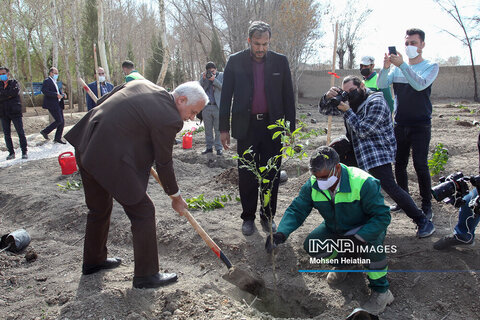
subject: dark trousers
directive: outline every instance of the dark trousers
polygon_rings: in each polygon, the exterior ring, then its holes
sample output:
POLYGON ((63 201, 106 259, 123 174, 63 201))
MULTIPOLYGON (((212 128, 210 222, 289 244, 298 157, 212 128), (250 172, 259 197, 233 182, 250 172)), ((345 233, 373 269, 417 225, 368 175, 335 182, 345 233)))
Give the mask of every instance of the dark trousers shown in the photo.
MULTIPOLYGON (((247 156, 243 156, 250 161, 254 160, 257 168, 267 165, 268 160, 273 157, 280 154, 280 150, 282 145, 279 137, 272 141, 272 135, 274 131, 267 128, 268 124, 268 120, 257 120, 252 116, 250 123, 247 138, 237 141, 237 151, 239 156, 242 157, 245 150, 252 146, 252 154, 254 158, 247 156)), ((242 220, 254 220, 256 211, 259 192, 259 185, 256 176, 249 170, 241 167, 242 163, 238 160, 239 182, 239 188, 242 207, 243 210, 241 216, 242 220)), ((266 179, 271 181, 261 186, 263 191, 260 196, 261 206, 261 213, 268 217, 273 217, 276 211, 279 182, 279 175, 281 163, 281 157, 276 162, 277 170, 271 170, 266 179), (265 192, 267 189, 271 189, 270 201, 267 206, 263 207, 265 192)))
POLYGON ((431 137, 431 125, 425 126, 411 127, 396 125, 394 129, 397 145, 395 172, 396 181, 401 188, 408 192, 408 184, 407 167, 411 148, 412 152, 413 165, 417 175, 420 193, 422 200, 422 208, 425 212, 426 209, 431 209, 431 179, 428 164, 428 159, 429 145, 431 137))
POLYGON ((24 131, 23 126, 22 117, 12 119, 8 117, 1 118, 1 119, 6 146, 10 154, 15 153, 11 136, 11 125, 12 121, 19 138, 19 142, 23 154, 27 153, 27 142, 24 131))
POLYGON ((413 200, 410 195, 397 184, 394 178, 391 164, 386 164, 373 168, 369 169, 369 173, 379 180, 382 188, 400 207, 413 221, 417 223, 422 222, 424 216, 425 216, 421 209, 418 208, 413 200))
POLYGON ((56 106, 56 107, 48 109, 54 120, 51 124, 44 129, 42 131, 47 134, 48 134, 56 128, 55 138, 53 139, 58 140, 60 140, 62 136, 64 127, 64 122, 63 109, 62 109, 58 106, 56 106))
MULTIPOLYGON (((86 203, 89 210, 87 217, 87 222, 85 234, 83 261, 85 265, 99 264, 107 259, 107 241, 113 202, 111 194, 106 190, 82 167, 77 153, 77 161, 80 171, 85 194, 86 203)), ((133 237, 134 257, 135 266, 134 271, 134 276, 149 276, 155 274, 159 271, 156 232, 155 209, 151 200, 146 193, 145 197, 138 203, 134 205, 126 205, 119 202, 123 207, 131 223, 131 229, 133 237)))

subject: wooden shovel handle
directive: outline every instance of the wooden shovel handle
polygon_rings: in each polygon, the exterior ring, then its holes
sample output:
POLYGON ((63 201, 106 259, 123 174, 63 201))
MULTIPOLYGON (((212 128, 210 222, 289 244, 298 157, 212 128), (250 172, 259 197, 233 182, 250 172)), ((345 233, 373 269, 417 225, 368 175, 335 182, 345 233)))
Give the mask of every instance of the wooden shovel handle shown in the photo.
MULTIPOLYGON (((195 230, 205 242, 217 256, 217 257, 221 259, 228 269, 231 269, 233 266, 229 260, 224 254, 217 244, 213 241, 210 237, 198 223, 194 217, 190 213, 187 209, 182 214, 188 220, 195 230)), ((155 169, 151 168, 151 174, 160 185, 162 184, 157 173, 155 169)))

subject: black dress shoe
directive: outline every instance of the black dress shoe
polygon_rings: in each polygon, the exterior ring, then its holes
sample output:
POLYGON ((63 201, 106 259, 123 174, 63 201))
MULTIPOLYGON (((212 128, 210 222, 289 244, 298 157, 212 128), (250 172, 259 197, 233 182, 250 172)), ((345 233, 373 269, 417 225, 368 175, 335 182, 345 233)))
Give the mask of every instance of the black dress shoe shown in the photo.
POLYGON ((15 153, 10 153, 6 158, 6 160, 11 160, 15 159, 15 153))
POLYGON ((213 151, 213 149, 210 149, 208 148, 204 150, 204 152, 203 150, 201 154, 203 154, 212 153, 213 151))
POLYGON ((44 138, 48 140, 49 139, 48 134, 46 134, 43 130, 41 131, 40 132, 40 133, 44 138))
POLYGON ((133 281, 133 287, 141 289, 146 288, 157 288, 173 282, 176 282, 178 278, 175 273, 158 273, 151 276, 147 276, 141 277, 134 276, 133 281))
POLYGON ((107 258, 104 262, 100 264, 90 265, 86 265, 84 264, 82 268, 82 272, 85 276, 90 274, 95 273, 103 269, 112 269, 118 267, 121 263, 121 258, 116 257, 114 258, 107 258))
POLYGON ((23 153, 22 155, 22 159, 28 159, 28 157, 27 153, 23 153))
POLYGON ((66 142, 60 139, 54 139, 54 143, 66 144, 66 142))

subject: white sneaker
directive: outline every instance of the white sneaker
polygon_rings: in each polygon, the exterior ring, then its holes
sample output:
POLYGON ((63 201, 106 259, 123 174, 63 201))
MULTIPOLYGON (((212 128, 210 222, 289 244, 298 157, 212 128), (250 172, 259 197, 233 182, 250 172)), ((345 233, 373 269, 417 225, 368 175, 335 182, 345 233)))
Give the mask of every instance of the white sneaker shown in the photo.
POLYGON ((339 270, 340 272, 336 271, 338 272, 331 271, 333 272, 328 272, 326 279, 328 284, 332 285, 336 285, 342 283, 346 278, 348 274, 348 272, 343 272, 344 269, 338 267, 334 267, 333 270, 339 270))
POLYGON ((394 301, 394 297, 390 290, 385 291, 387 292, 382 293, 374 291, 373 290, 368 301, 362 305, 362 308, 374 315, 378 315, 384 311, 387 305, 389 305, 394 301))

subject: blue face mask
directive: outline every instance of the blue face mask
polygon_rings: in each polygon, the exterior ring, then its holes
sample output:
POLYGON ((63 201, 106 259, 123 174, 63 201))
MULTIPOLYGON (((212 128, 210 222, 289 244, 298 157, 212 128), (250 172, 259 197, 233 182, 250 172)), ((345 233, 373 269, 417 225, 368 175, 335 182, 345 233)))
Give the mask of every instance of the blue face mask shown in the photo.
POLYGON ((7 81, 8 80, 8 76, 5 74, 1 75, 0 76, 0 81, 7 81))
POLYGON ((58 78, 58 74, 54 74, 53 77, 54 80, 57 80, 58 78))

